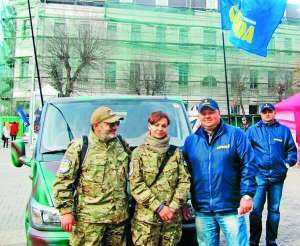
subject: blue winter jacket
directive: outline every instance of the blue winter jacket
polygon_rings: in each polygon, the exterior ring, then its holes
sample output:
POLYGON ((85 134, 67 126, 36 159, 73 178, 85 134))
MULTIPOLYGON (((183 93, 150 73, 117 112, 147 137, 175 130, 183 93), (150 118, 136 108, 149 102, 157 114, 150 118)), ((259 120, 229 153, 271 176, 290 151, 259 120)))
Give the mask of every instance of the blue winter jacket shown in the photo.
POLYGON ((221 121, 220 126, 215 134, 210 146, 204 132, 204 129, 200 127, 195 133, 189 136, 186 140, 183 148, 183 152, 187 160, 192 179, 191 191, 192 195, 192 203, 196 211, 205 213, 212 212, 236 212, 241 198, 244 195, 254 196, 256 189, 255 175, 256 171, 256 166, 254 162, 254 157, 252 148, 245 134, 242 130, 224 123, 221 121))
POLYGON ((274 181, 281 181, 285 179, 287 171, 287 168, 285 164, 292 166, 296 164, 297 160, 297 149, 289 128, 283 125, 276 121, 271 125, 264 123, 262 120, 250 127, 246 133, 249 139, 254 150, 257 165, 259 170, 258 175, 267 178, 269 178, 274 181))

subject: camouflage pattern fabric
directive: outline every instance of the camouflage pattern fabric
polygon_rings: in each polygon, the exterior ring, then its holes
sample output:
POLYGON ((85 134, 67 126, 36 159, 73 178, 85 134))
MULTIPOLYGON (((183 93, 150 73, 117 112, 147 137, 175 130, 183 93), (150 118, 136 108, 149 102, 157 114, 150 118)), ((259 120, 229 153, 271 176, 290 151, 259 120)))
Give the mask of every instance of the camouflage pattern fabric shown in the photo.
POLYGON ((70 246, 98 246, 102 245, 109 246, 126 246, 125 233, 125 227, 124 223, 117 225, 105 224, 93 223, 77 222, 73 230, 72 235, 70 241, 70 246))
POLYGON ((175 246, 179 243, 182 233, 181 224, 176 223, 172 223, 168 224, 168 223, 152 225, 144 222, 133 220, 132 223, 132 239, 135 246, 175 246))
MULTIPOLYGON (((187 170, 187 166, 179 149, 171 156, 156 183, 149 188, 157 173, 160 165, 165 155, 157 153, 150 149, 145 145, 141 145, 133 151, 130 166, 129 176, 131 192, 137 203, 132 224, 133 241, 137 243, 136 245, 158 245, 153 242, 158 239, 159 237, 159 233, 154 236, 161 224, 158 214, 155 211, 160 205, 162 203, 176 210, 175 218, 173 219, 172 223, 167 225, 168 231, 168 236, 161 232, 162 238, 167 237, 173 238, 175 242, 178 238, 171 235, 181 235, 181 230, 182 216, 179 208, 186 202, 188 192, 190 188, 190 177, 187 170), (153 243, 145 244, 141 243, 145 240, 149 240, 153 243), (152 230, 156 231, 152 235, 152 230)), ((170 241, 171 244, 164 244, 167 245, 177 245, 170 241)))
MULTIPOLYGON (((78 202, 75 216, 77 220, 90 223, 101 223, 118 224, 128 218, 128 199, 126 191, 126 187, 128 168, 128 161, 129 157, 118 139, 114 139, 108 143, 103 142, 91 131, 89 137, 89 147, 84 161, 82 167, 82 172, 77 190, 78 194, 78 202)), ((54 191, 55 205, 61 215, 73 212, 74 200, 72 194, 72 185, 74 182, 79 165, 79 154, 81 150, 82 140, 76 140, 70 145, 65 154, 57 173, 54 185, 54 191)))

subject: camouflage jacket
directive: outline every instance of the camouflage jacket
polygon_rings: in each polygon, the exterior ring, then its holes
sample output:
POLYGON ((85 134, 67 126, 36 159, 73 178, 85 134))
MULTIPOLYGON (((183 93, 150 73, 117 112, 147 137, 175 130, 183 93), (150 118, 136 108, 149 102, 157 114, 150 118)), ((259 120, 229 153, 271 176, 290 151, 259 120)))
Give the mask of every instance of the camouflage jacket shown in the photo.
MULTIPOLYGON (((77 190, 78 200, 76 208, 76 215, 77 219, 87 222, 94 223, 118 223, 124 221, 128 216, 128 199, 126 189, 128 169, 128 163, 129 155, 125 152, 123 147, 119 140, 115 139, 107 144, 98 139, 96 135, 91 131, 89 137, 89 144, 85 159, 82 165, 82 172, 77 190)), ((58 170, 54 184, 54 191, 55 205, 61 215, 73 212, 74 200, 72 193, 72 186, 76 178, 79 165, 79 154, 81 150, 82 140, 75 140, 69 147, 66 152, 58 170)))
POLYGON ((190 177, 187 170, 187 166, 179 149, 176 150, 174 154, 170 158, 155 184, 149 187, 155 178, 165 154, 159 154, 150 149, 145 145, 141 145, 133 151, 130 166, 129 176, 131 192, 137 203, 134 218, 140 221, 151 223, 157 223, 159 218, 155 211, 160 206, 161 202, 177 211, 186 200, 190 187, 190 177))

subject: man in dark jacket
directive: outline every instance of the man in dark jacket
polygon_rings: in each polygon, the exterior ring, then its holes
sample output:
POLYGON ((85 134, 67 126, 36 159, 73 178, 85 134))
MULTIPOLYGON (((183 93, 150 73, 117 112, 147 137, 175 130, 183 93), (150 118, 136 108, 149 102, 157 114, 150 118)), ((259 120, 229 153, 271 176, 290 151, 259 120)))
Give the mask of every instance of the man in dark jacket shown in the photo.
POLYGON ((246 136, 242 130, 224 123, 221 119, 219 108, 217 102, 211 99, 204 99, 199 105, 199 119, 201 123, 201 127, 193 134, 187 138, 184 145, 183 152, 187 160, 191 175, 192 180, 191 189, 193 206, 196 212, 196 222, 197 238, 199 245, 215 246, 219 244, 220 227, 226 237, 227 245, 237 245, 241 246, 248 245, 247 232, 247 228, 244 216, 240 216, 250 211, 252 207, 252 197, 254 196, 256 187, 255 178, 256 167, 254 161, 253 151, 246 136))
POLYGON ((254 200, 254 208, 250 215, 250 245, 259 245, 260 238, 262 230, 262 213, 267 195, 268 197, 268 213, 266 225, 266 242, 267 246, 277 246, 276 241, 280 217, 279 207, 282 194, 283 185, 288 168, 296 164, 297 158, 297 150, 290 131, 287 127, 275 120, 275 108, 271 103, 261 104, 260 109, 261 121, 250 127, 246 133, 254 150, 256 161, 258 168, 258 172, 256 176, 256 180, 258 185, 254 200))

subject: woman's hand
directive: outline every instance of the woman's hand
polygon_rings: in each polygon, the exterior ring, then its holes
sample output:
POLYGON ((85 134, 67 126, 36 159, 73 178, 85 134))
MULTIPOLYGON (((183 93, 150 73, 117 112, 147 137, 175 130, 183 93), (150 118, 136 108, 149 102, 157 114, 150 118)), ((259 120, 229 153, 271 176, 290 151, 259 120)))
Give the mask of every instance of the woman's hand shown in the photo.
POLYGON ((188 221, 188 220, 192 218, 192 216, 190 208, 188 205, 183 205, 181 209, 184 220, 188 221))

